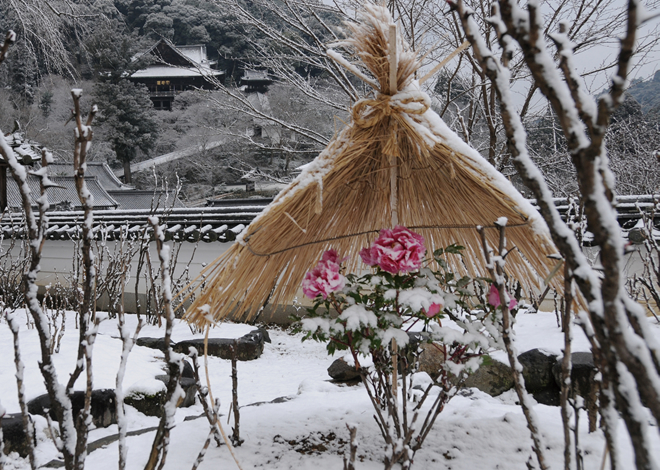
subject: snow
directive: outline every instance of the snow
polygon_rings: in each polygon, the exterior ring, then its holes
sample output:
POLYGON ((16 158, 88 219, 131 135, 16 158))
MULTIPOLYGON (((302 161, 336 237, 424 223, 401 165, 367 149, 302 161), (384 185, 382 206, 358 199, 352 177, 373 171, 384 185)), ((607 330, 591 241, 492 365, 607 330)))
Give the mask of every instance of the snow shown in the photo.
POLYGON ((130 76, 134 78, 150 78, 154 77, 158 78, 185 77, 195 77, 218 76, 224 75, 222 71, 210 69, 210 68, 200 66, 199 68, 186 68, 161 65, 151 66, 145 69, 137 71, 130 76))
MULTIPOLYGON (((362 385, 348 386, 330 382, 326 369, 344 350, 329 358, 324 344, 311 341, 300 342, 302 335, 271 328, 272 343, 266 343, 263 355, 258 360, 238 363, 239 399, 241 406, 241 436, 246 442, 234 451, 243 468, 289 469, 293 468, 318 470, 342 468, 342 456, 349 436, 344 423, 357 424, 359 470, 382 469, 383 446, 367 395, 362 385), (277 403, 269 402, 282 397, 287 398, 277 403)), ((476 389, 466 389, 454 398, 440 415, 423 448, 416 454, 413 469, 451 468, 456 470, 525 468, 525 463, 532 454, 529 432, 513 390, 493 398, 476 389)), ((201 404, 177 410, 166 469, 191 468, 210 429, 205 418, 185 420, 202 414, 201 404)), ((514 342, 519 353, 534 348, 560 355, 564 340, 553 313, 540 312, 536 314, 518 313, 516 320, 514 342)), ((114 388, 122 351, 116 320, 109 319, 101 323, 94 347, 94 388, 114 388)), ((153 378, 164 373, 163 352, 135 345, 129 356, 124 381, 127 392, 139 390, 149 392, 162 389, 163 384, 153 378)), ((25 313, 17 310, 16 315, 25 370, 24 377, 28 400, 46 392, 37 365, 40 355, 36 331, 27 327, 25 313)), ((532 403, 539 420, 551 468, 562 468, 563 435, 559 408, 532 403)), ((230 361, 209 356, 209 375, 213 395, 221 400, 221 412, 225 421, 231 398, 230 361)), ((67 314, 67 323, 60 353, 53 357, 59 376, 66 377, 75 364, 78 333, 75 328, 75 314, 67 314)), ((588 433, 586 415, 580 421, 585 468, 599 468, 604 446, 602 432, 588 433)), ((0 396, 8 414, 19 412, 13 360, 5 360, 0 367, 0 396)), ((128 438, 127 469, 144 468, 154 431, 128 438)), ((116 442, 89 453, 86 468, 109 470, 117 468, 118 448, 116 442)), ((36 457, 40 466, 55 458, 57 452, 44 433, 46 422, 42 417, 35 417, 38 442, 36 457)), ((236 468, 226 447, 212 444, 200 469, 236 468)), ((125 421, 130 431, 156 426, 159 418, 146 417, 127 405, 125 421)), ((224 323, 210 331, 210 337, 239 337, 254 329, 249 325, 224 323)), ((13 358, 12 334, 4 318, 0 323, 0 357, 13 358)), ((632 468, 632 450, 624 426, 619 428, 623 468, 632 468)), ((186 324, 176 321, 172 333, 174 341, 202 337, 204 333, 194 334, 186 324)), ((589 351, 589 344, 580 328, 574 330, 573 351, 589 351)), ((118 432, 114 425, 104 429, 93 429, 90 433, 90 442, 118 432)), ((141 337, 162 337, 165 329, 146 324, 140 332, 141 337)), ((656 449, 660 448, 657 428, 650 425, 645 437, 656 449)), ((5 468, 29 468, 29 464, 13 455, 5 468)), ((125 328, 132 333, 138 323, 135 315, 127 315, 125 328)), ((660 325, 647 323, 648 335, 660 339, 660 325)), ((423 386, 429 382, 428 375, 420 373, 413 377, 414 384, 423 386)), ((74 387, 82 391, 85 384, 84 376, 74 387)), ((495 359, 506 361, 503 353, 492 354, 495 359)), ((451 323, 443 319, 443 327, 451 327, 451 323)), ((654 457, 660 461, 659 449, 654 457)), ((649 423, 648 415, 641 413, 649 423)))
POLYGON ((166 386, 163 381, 153 378, 146 378, 137 381, 127 388, 125 392, 126 396, 132 396, 139 400, 142 397, 155 395, 166 390, 166 386))
POLYGON ((375 314, 367 309, 362 305, 352 305, 343 311, 339 318, 346 321, 346 330, 353 331, 360 330, 362 325, 366 326, 377 327, 378 320, 375 314))

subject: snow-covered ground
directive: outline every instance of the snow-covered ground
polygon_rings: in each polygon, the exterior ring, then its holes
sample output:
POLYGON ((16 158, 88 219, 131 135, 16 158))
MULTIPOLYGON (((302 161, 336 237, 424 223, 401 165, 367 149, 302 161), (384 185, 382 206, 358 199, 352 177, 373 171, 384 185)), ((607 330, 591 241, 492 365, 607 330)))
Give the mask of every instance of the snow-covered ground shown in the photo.
MULTIPOLYGON (((362 385, 349 386, 330 383, 326 369, 334 359, 326 354, 325 345, 310 341, 302 343, 299 336, 280 330, 270 330, 271 344, 266 343, 263 355, 257 360, 238 363, 239 399, 241 406, 241 436, 246 442, 235 451, 243 469, 342 469, 342 457, 348 438, 346 423, 357 424, 359 445, 357 469, 382 469, 382 439, 373 418, 371 405, 362 385), (289 397, 288 401, 269 403, 279 397, 289 397)), ((532 456, 531 441, 513 390, 493 398, 475 389, 468 389, 452 400, 439 417, 423 448, 416 454, 414 468, 464 470, 487 469, 526 469, 525 462, 532 456)), ((209 427, 205 418, 183 420, 202 415, 202 406, 178 409, 166 469, 190 469, 207 436, 209 427)), ((563 340, 553 313, 541 312, 537 314, 519 314, 516 329, 516 344, 519 352, 540 347, 559 354, 563 340)), ((94 388, 114 388, 121 346, 115 320, 102 322, 94 350, 94 388)), ((0 400, 9 413, 19 412, 14 373, 12 334, 3 318, 0 322, 0 400)), ((162 373, 162 352, 137 346, 130 355, 123 389, 147 386, 154 376, 162 373)), ((28 328, 24 313, 19 311, 21 348, 26 369, 25 383, 29 399, 46 392, 38 369, 39 349, 35 330, 28 328)), ((563 438, 559 408, 536 404, 552 468, 563 468, 563 438)), ((209 357, 209 372, 213 395, 222 401, 223 426, 230 432, 226 417, 231 399, 230 361, 209 357)), ((75 361, 77 333, 72 312, 68 317, 61 351, 55 358, 61 383, 66 381, 75 361)), ((586 415, 580 418, 580 439, 586 469, 600 468, 605 443, 600 432, 588 434, 586 415)), ((144 468, 155 432, 129 437, 128 469, 144 468)), ((117 469, 117 442, 91 452, 85 468, 99 470, 117 469)), ((219 448, 212 444, 200 469, 237 468, 225 445, 219 448)), ((38 439, 37 458, 41 466, 57 457, 56 450, 45 434, 45 420, 37 416, 38 439)), ((157 426, 158 420, 126 407, 129 431, 157 426)), ((250 325, 224 324, 210 331, 210 337, 238 337, 252 330, 250 325)), ((629 441, 622 422, 619 431, 627 468, 633 468, 629 441)), ((172 339, 178 341, 194 337, 186 324, 177 323, 172 339)), ((90 442, 118 432, 115 425, 90 432, 90 442)), ((588 345, 581 332, 575 329, 574 351, 588 351, 588 345)), ((4 468, 29 468, 28 463, 14 456, 4 468)), ((139 336, 162 336, 163 330, 147 325, 139 336)), ((657 432, 652 434, 658 454, 660 461, 660 439, 657 432)), ((660 339, 660 326, 649 321, 649 327, 660 339)), ((127 320, 135 326, 136 317, 130 315, 127 320)))

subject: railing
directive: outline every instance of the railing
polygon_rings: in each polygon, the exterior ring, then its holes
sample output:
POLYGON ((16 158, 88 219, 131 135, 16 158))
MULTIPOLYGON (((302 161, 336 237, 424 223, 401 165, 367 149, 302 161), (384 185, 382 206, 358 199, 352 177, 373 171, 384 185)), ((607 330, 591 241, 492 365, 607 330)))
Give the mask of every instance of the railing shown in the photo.
POLYGON ((167 97, 167 98, 171 97, 175 97, 177 93, 179 93, 182 91, 169 90, 171 91, 160 91, 150 92, 150 98, 160 98, 167 97))

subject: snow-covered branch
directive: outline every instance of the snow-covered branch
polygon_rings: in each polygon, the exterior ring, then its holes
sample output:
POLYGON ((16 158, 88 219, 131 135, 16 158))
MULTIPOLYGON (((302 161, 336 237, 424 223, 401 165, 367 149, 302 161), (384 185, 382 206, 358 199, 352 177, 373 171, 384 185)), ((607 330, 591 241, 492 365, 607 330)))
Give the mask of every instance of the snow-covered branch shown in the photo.
POLYGON ((163 407, 163 411, 145 470, 153 470, 157 468, 163 468, 165 464, 169 447, 170 431, 175 425, 174 419, 176 408, 186 395, 180 385, 181 374, 183 369, 181 355, 173 352, 171 340, 173 325, 175 318, 172 306, 172 298, 170 268, 170 247, 164 244, 165 237, 157 217, 150 217, 149 222, 153 229, 160 265, 160 272, 162 287, 164 314, 166 322, 165 328, 164 345, 165 360, 167 365, 169 378, 163 407))
POLYGON ((582 88, 580 80, 571 70, 573 44, 569 41, 570 33, 565 26, 553 37, 560 50, 560 66, 564 71, 563 80, 551 53, 546 46, 545 34, 537 2, 529 2, 526 12, 513 1, 504 0, 495 7, 489 20, 495 27, 503 54, 500 61, 481 35, 473 18, 473 12, 460 0, 452 5, 472 46, 483 73, 489 78, 497 92, 509 149, 516 167, 525 184, 534 194, 555 243, 568 265, 567 274, 573 277, 588 308, 588 319, 582 326, 592 333, 600 348, 594 353, 604 380, 599 403, 614 469, 619 461, 614 434, 617 418, 614 406, 621 413, 631 436, 635 451, 637 468, 653 468, 647 419, 641 414, 642 402, 648 407, 656 420, 660 419, 660 371, 657 346, 643 326, 647 320, 641 307, 628 298, 623 285, 623 241, 612 203, 614 183, 603 145, 603 140, 611 114, 621 99, 628 73, 638 22, 638 6, 635 0, 628 2, 625 36, 621 42, 617 71, 610 92, 599 98, 597 110, 582 88), (602 280, 586 259, 574 234, 561 220, 552 203, 547 183, 530 157, 527 147, 525 130, 513 103, 508 62, 519 50, 537 85, 551 105, 562 127, 576 173, 590 231, 594 233, 594 241, 601 249, 600 257, 603 267, 602 280))

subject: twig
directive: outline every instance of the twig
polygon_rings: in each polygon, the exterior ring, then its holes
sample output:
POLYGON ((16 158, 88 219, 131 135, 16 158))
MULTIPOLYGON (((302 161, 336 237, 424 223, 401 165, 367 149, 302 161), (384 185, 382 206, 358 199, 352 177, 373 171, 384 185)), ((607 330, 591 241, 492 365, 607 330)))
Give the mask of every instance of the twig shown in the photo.
POLYGON ((126 273, 129 266, 127 261, 123 257, 123 242, 120 249, 121 271, 121 299, 117 313, 119 334, 122 342, 122 351, 120 363, 116 378, 115 399, 117 418, 118 432, 119 470, 124 470, 126 466, 128 448, 126 444, 126 440, 127 424, 125 420, 124 403, 124 395, 122 385, 128 359, 128 357, 143 325, 142 319, 138 319, 138 323, 132 338, 128 331, 125 323, 124 300, 124 296, 126 284, 126 273))
MULTIPOLYGON (((210 328, 210 324, 207 324, 204 341, 204 357, 205 373, 208 386, 207 390, 212 402, 214 401, 212 391, 210 385, 209 373, 208 368, 208 337, 210 328)), ((235 454, 234 449, 223 428, 216 412, 215 417, 215 423, 220 432, 224 441, 227 446, 229 451, 237 466, 239 470, 243 470, 238 459, 235 454)))
POLYGON ((169 377, 162 416, 156 434, 145 470, 154 470, 158 464, 159 470, 165 465, 169 443, 169 434, 174 425, 174 416, 176 412, 176 408, 185 395, 180 385, 180 381, 182 368, 181 357, 172 350, 171 343, 171 338, 174 320, 174 314, 172 306, 171 280, 169 274, 169 246, 164 245, 164 235, 157 217, 149 217, 149 223, 153 228, 160 264, 163 300, 166 323, 166 329, 164 338, 165 352, 165 360, 168 367, 169 377))
MULTIPOLYGON (((46 211, 48 207, 48 202, 45 196, 45 169, 41 174, 41 187, 42 197, 38 198, 38 219, 33 211, 26 171, 18 162, 14 153, 4 137, 4 133, 0 131, 0 153, 8 165, 12 175, 18 186, 26 222, 27 236, 29 240, 30 258, 29 269, 23 274, 23 283, 25 287, 25 300, 39 337, 39 341, 41 352, 41 358, 39 365, 50 400, 52 408, 56 415, 59 426, 61 444, 57 447, 62 453, 66 470, 73 470, 78 462, 75 456, 76 438, 71 400, 67 392, 68 388, 61 385, 50 352, 51 338, 47 319, 42 310, 37 297, 36 279, 40 270, 41 254, 45 239, 44 235, 48 222, 46 211)), ((48 159, 49 153, 43 153, 42 158, 48 159)))
POLYGON ((88 418, 90 414, 93 382, 92 367, 92 350, 98 328, 95 312, 95 287, 96 271, 92 247, 93 237, 93 200, 85 182, 86 159, 93 135, 91 124, 97 111, 96 105, 92 106, 84 125, 81 118, 80 101, 82 90, 74 88, 71 92, 74 103, 74 110, 76 119, 74 154, 74 177, 78 196, 84 211, 84 218, 82 226, 82 248, 84 272, 83 299, 80 309, 79 342, 78 355, 76 367, 69 380, 67 389, 71 390, 83 368, 83 359, 86 373, 86 387, 84 405, 77 419, 77 438, 75 454, 75 469, 83 470, 86 456, 86 450, 88 434, 88 418))
MULTIPOLYGON (((14 358, 16 369, 16 377, 19 403, 21 411, 23 427, 26 434, 26 440, 28 448, 28 453, 30 465, 33 470, 37 468, 35 459, 33 442, 35 433, 33 424, 27 409, 27 403, 25 394, 24 375, 24 365, 21 358, 19 340, 19 326, 13 316, 6 315, 6 319, 9 327, 13 335, 14 351, 14 358)), ((2 440, 2 436, 0 436, 0 441, 2 440)), ((0 449, 1 454, 3 449, 0 449)))
POLYGON ((231 349, 232 351, 231 363, 232 369, 232 405, 234 417, 234 426, 232 430, 233 431, 231 439, 234 446, 239 447, 244 442, 240 437, 240 413, 238 401, 238 385, 237 362, 238 339, 234 339, 231 349))
POLYGON ((500 260, 494 261, 491 254, 483 227, 478 228, 481 237, 486 266, 493 282, 498 291, 501 300, 502 326, 502 337, 512 371, 514 385, 534 443, 533 447, 539 464, 542 470, 548 469, 544 452, 545 448, 540 434, 537 417, 533 410, 524 386, 524 379, 522 373, 522 366, 518 360, 511 336, 512 328, 508 303, 508 295, 504 286, 503 268, 504 262, 502 256, 506 249, 505 224, 501 224, 500 229, 500 244, 499 248, 500 260))
POLYGON ((219 446, 223 445, 223 437, 218 426, 218 412, 220 404, 218 399, 218 401, 212 408, 207 401, 207 397, 209 393, 208 387, 202 386, 199 373, 198 352, 196 348, 190 346, 189 351, 189 356, 192 360, 194 373, 199 399, 212 431, 215 437, 216 443, 219 446))
POLYGON ((355 470, 355 462, 358 445, 357 442, 357 426, 346 423, 346 426, 349 431, 350 436, 349 447, 349 455, 348 460, 345 454, 343 458, 344 466, 344 470, 355 470))
POLYGON ((4 61, 7 55, 9 48, 16 40, 16 33, 10 30, 6 34, 2 47, 0 47, 0 65, 4 61))
MULTIPOLYGON (((564 345, 561 374, 561 392, 560 399, 561 413, 564 435, 564 466, 565 470, 571 470, 571 443, 570 416, 568 406, 569 393, 572 387, 571 380, 571 371, 572 367, 571 358, 571 344, 572 340, 571 325, 571 306, 573 301, 572 290, 572 280, 568 266, 569 265, 565 265, 564 274, 564 299, 562 311, 562 329, 564 336, 564 345)), ((577 434, 580 429, 576 426, 574 430, 576 437, 576 447, 577 445, 577 434)))
POLYGON ((190 470, 196 470, 203 461, 207 450, 214 435, 214 431, 210 430, 202 448, 199 453, 197 458, 193 464, 192 469, 190 470))

